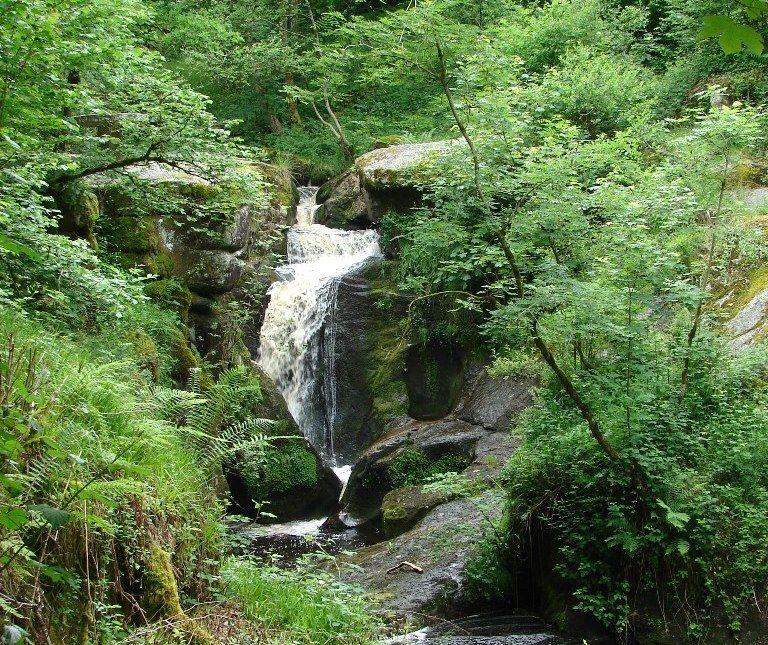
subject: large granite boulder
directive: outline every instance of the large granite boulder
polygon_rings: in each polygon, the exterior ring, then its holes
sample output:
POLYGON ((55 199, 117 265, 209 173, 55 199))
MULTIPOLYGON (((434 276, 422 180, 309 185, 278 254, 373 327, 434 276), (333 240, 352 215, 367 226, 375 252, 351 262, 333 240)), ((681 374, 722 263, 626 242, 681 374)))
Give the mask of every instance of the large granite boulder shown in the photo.
POLYGON ((372 191, 415 186, 429 177, 428 169, 433 162, 446 155, 453 147, 462 144, 458 139, 434 142, 411 144, 402 144, 374 150, 359 157, 354 162, 363 187, 372 191))
POLYGON ((474 498, 460 498, 434 507, 409 531, 395 538, 360 550, 347 559, 358 567, 343 572, 347 580, 361 585, 373 595, 379 606, 390 612, 395 618, 423 623, 426 616, 438 613, 444 616, 459 611, 472 603, 471 584, 468 570, 482 545, 493 538, 492 522, 500 518, 504 505, 503 494, 497 491, 488 491, 474 498), (394 569, 405 561, 422 568, 423 572, 419 573, 406 566, 394 569))
POLYGON ((345 228, 367 228, 376 226, 388 211, 407 211, 421 202, 420 186, 429 181, 435 163, 455 149, 463 147, 463 142, 458 139, 434 142, 396 145, 371 151, 357 158, 353 168, 322 186, 318 194, 318 202, 322 204, 318 214, 318 221, 332 227, 345 228))

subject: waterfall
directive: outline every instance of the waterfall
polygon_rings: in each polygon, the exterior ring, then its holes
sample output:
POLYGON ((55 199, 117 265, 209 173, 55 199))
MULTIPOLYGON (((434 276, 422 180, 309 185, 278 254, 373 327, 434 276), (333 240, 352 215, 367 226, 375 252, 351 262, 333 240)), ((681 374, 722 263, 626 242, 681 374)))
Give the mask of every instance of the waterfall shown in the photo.
POLYGON ((261 332, 259 356, 260 365, 279 387, 295 420, 304 434, 316 448, 332 465, 336 466, 333 432, 337 401, 335 375, 336 335, 335 316, 339 283, 342 278, 380 255, 379 236, 374 230, 346 231, 333 229, 314 223, 317 187, 299 188, 300 200, 297 211, 297 223, 288 232, 287 263, 277 269, 278 279, 270 288, 270 298, 261 332))

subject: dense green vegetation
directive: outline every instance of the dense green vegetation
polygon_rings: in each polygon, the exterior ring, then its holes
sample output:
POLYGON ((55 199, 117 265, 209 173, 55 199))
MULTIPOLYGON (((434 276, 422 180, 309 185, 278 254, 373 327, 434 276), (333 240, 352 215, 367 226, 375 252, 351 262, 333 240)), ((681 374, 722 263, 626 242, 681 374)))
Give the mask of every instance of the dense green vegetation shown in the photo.
MULTIPOLYGON (((523 443, 505 470, 506 508, 503 544, 484 545, 470 573, 482 602, 509 591, 509 571, 551 570, 536 591, 540 609, 564 624, 573 606, 622 639, 632 640, 639 623, 669 620, 668 631, 696 643, 739 633, 766 599, 768 523, 768 355, 760 343, 734 353, 723 323, 765 288, 765 209, 745 207, 738 190, 768 184, 768 74, 762 54, 766 6, 762 0, 560 0, 518 3, 511 0, 306 0, 0 0, 0 622, 7 642, 237 642, 231 624, 257 642, 366 642, 379 628, 358 590, 340 583, 334 574, 283 570, 236 559, 225 526, 225 471, 236 456, 248 455, 244 476, 260 495, 316 483, 316 459, 262 418, 263 391, 244 342, 257 317, 275 247, 271 207, 290 207, 283 177, 322 180, 347 169, 357 154, 394 143, 454 138, 458 142, 420 178, 423 203, 412 211, 389 213, 380 224, 400 298, 413 301, 402 329, 386 320, 400 361, 403 341, 448 340, 492 359, 493 374, 537 376, 537 397, 516 428, 523 443), (157 222, 184 227, 200 265, 160 249, 164 230, 157 222), (226 281, 241 256, 250 261, 241 290, 190 288, 196 278, 226 281), (232 244, 243 208, 249 212, 249 246, 232 244), (153 184, 136 168, 169 172, 153 184)), ((462 457, 432 463, 414 449, 392 465, 390 486, 416 485, 467 465, 462 457)), ((374 359, 380 392, 393 390, 386 358, 374 359)), ((382 414, 403 404, 381 396, 382 414)))

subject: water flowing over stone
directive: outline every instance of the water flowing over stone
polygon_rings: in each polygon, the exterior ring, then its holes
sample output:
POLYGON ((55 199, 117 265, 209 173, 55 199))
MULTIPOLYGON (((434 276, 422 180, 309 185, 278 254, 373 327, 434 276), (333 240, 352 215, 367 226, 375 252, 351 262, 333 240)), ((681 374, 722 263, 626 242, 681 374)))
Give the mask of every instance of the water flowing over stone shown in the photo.
POLYGON ((379 237, 375 231, 343 231, 314 224, 317 187, 301 188, 296 224, 288 232, 288 263, 277 270, 279 278, 270 289, 270 299, 260 337, 260 364, 282 391, 290 411, 305 435, 325 458, 337 466, 333 427, 337 409, 337 396, 335 379, 337 328, 335 323, 339 283, 344 278, 380 256, 379 237))

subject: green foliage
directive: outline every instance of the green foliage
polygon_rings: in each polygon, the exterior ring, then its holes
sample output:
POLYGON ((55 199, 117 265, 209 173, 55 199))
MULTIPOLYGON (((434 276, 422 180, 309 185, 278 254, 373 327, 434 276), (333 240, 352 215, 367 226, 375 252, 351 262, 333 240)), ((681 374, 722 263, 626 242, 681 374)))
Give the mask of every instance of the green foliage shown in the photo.
POLYGON ((223 577, 234 600, 241 604, 247 617, 260 621, 266 628, 268 642, 307 644, 373 643, 379 623, 371 614, 360 589, 342 582, 337 574, 304 564, 296 570, 286 570, 271 566, 263 566, 240 560, 231 560, 224 566, 223 577))
POLYGON ((283 440, 268 448, 261 454, 254 454, 253 449, 245 449, 240 460, 240 470, 252 498, 257 501, 268 500, 293 490, 312 489, 317 485, 317 457, 305 444, 303 437, 296 437, 283 440))
POLYGON ((430 459, 424 452, 417 448, 412 447, 404 450, 400 453, 388 464, 387 471, 390 488, 397 488, 405 486, 411 486, 426 483, 439 474, 462 472, 472 459, 462 454, 445 454, 436 459, 430 459))
POLYGON ((760 353, 736 359, 717 352, 708 372, 700 372, 695 399, 685 406, 676 406, 674 393, 653 387, 643 391, 649 402, 643 425, 627 440, 642 460, 650 485, 643 518, 638 516, 637 492, 625 473, 606 463, 594 444, 585 441, 573 416, 564 414, 556 396, 544 394, 524 423, 528 439, 508 467, 513 535, 519 555, 527 550, 527 531, 543 529, 557 549, 558 573, 571 587, 580 607, 610 625, 624 626, 633 610, 631 585, 660 594, 670 606, 686 597, 691 626, 710 624, 722 609, 721 619, 737 633, 754 592, 759 595, 768 577, 768 562, 754 553, 767 534, 765 482, 762 477, 765 387, 760 378, 766 367, 766 357, 760 353))
POLYGON ((0 571, 3 620, 23 625, 33 637, 50 638, 80 630, 96 638, 114 630, 113 607, 125 600, 113 594, 116 585, 128 590, 139 584, 152 542, 174 554, 174 567, 179 571, 178 588, 204 598, 208 592, 206 578, 214 567, 221 544, 221 503, 214 498, 194 454, 186 445, 185 432, 156 415, 156 396, 149 379, 137 366, 143 359, 127 346, 120 350, 121 358, 97 353, 64 336, 52 334, 18 314, 5 314, 0 321, 4 341, 0 366, 0 431, 2 438, 0 453, 0 571), (89 561, 93 577, 79 568, 82 561, 89 561), (30 598, 34 598, 38 613, 30 613, 30 598), (42 614, 51 622, 38 620, 42 614))
POLYGON ((465 593, 467 601, 471 604, 477 606, 483 606, 489 603, 500 602, 509 597, 514 587, 515 577, 510 566, 509 555, 504 539, 508 532, 507 521, 503 520, 485 528, 482 539, 478 542, 466 566, 464 577, 465 593))

